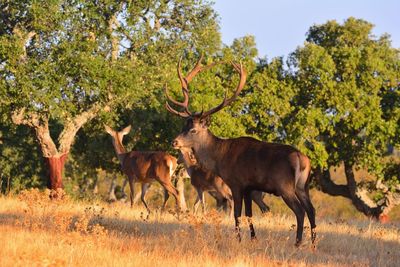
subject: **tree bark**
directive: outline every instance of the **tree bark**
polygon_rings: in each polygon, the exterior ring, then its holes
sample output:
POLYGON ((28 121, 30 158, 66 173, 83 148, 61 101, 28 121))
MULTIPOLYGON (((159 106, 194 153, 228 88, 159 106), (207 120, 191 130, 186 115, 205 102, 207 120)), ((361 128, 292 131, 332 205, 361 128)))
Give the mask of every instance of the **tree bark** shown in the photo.
POLYGON ((67 153, 60 156, 48 157, 46 159, 49 171, 49 188, 53 190, 56 190, 60 188, 63 188, 63 181, 62 183, 63 172, 66 160, 68 156, 68 154, 67 153))

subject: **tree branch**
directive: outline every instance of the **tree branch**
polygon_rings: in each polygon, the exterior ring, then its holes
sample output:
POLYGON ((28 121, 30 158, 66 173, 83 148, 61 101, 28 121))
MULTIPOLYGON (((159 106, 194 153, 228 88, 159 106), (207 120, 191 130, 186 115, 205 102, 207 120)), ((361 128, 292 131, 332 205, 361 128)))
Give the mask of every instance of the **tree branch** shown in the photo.
POLYGON ((323 192, 332 196, 340 196, 348 198, 350 198, 350 194, 348 189, 346 185, 339 185, 333 182, 330 175, 329 170, 322 170, 318 168, 319 169, 314 169, 313 172, 315 179, 319 186, 322 192, 323 192))
POLYGON ((26 108, 22 108, 12 113, 11 117, 14 124, 19 125, 26 125, 34 129, 37 138, 41 147, 42 152, 43 156, 49 158, 57 155, 58 153, 56 146, 51 137, 48 124, 48 119, 33 112, 26 113, 26 108))
POLYGON ((369 197, 365 189, 358 189, 353 170, 352 165, 347 162, 344 162, 345 175, 347 180, 347 184, 351 199, 353 204, 357 210, 363 213, 368 216, 375 217, 373 218, 378 218, 382 211, 381 207, 376 205, 369 197))
MULTIPOLYGON (((95 117, 101 109, 102 108, 98 105, 94 105, 94 106, 90 108, 90 109, 79 114, 72 119, 69 119, 64 126, 64 128, 59 137, 59 145, 60 143, 59 151, 64 154, 69 152, 72 145, 74 141, 76 134, 81 127, 86 123, 95 117)), ((108 108, 106 106, 104 109, 108 108)))
POLYGON ((376 188, 384 192, 384 199, 377 203, 370 198, 368 189, 361 187, 356 182, 354 173, 351 164, 345 163, 345 174, 347 182, 347 185, 339 185, 334 183, 331 179, 329 171, 318 169, 313 170, 313 175, 322 192, 326 193, 332 196, 341 196, 350 199, 357 210, 368 216, 378 219, 383 215, 387 215, 391 209, 400 204, 400 192, 392 192, 379 180, 377 181, 376 188))
POLYGON ((36 34, 37 33, 33 31, 25 33, 24 33, 17 27, 16 26, 13 30, 13 34, 17 36, 18 37, 20 41, 19 44, 23 52, 20 58, 23 61, 25 61, 27 57, 26 46, 27 42, 31 40, 36 34))
POLYGON ((117 59, 119 52, 119 38, 114 34, 113 33, 114 29, 114 25, 117 29, 119 26, 119 22, 118 22, 116 14, 113 14, 108 22, 109 26, 109 28, 108 28, 111 40, 111 62, 115 62, 117 59))
POLYGON ((395 192, 391 192, 387 186, 383 184, 381 179, 379 179, 376 184, 376 188, 380 190, 384 193, 384 198, 382 202, 379 206, 380 206, 382 211, 381 213, 387 215, 395 206, 400 205, 400 190, 399 185, 395 190, 395 192))

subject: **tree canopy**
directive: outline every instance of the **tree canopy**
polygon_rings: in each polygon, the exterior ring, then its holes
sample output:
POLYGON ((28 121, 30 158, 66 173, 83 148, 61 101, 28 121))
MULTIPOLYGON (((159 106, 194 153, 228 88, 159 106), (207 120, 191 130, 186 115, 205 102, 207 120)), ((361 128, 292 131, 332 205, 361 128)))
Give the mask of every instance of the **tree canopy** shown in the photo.
MULTIPOLYGON (((8 1, 3 4, 3 15, 1 19, 0 59, 2 83, 1 90, 3 114, 9 114, 16 125, 26 125, 34 129, 44 157, 49 159, 50 170, 52 166, 52 159, 61 158, 61 167, 70 151, 79 129, 89 121, 105 112, 110 120, 116 116, 117 106, 139 109, 140 107, 155 108, 160 105, 156 97, 160 96, 163 84, 170 74, 172 65, 181 51, 195 47, 208 53, 213 53, 220 45, 218 26, 215 19, 216 15, 207 2, 199 1, 65 1, 60 0, 48 2, 26 1, 8 1)), ((56 174, 51 186, 56 188, 61 186, 61 169, 53 170, 56 174)))

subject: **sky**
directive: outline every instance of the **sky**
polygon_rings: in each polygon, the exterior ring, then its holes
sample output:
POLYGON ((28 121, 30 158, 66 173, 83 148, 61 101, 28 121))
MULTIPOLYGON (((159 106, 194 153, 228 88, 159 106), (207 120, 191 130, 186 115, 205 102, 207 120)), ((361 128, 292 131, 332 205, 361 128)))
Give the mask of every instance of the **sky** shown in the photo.
POLYGON ((214 8, 220 16, 220 24, 222 35, 222 40, 226 45, 230 45, 234 39, 249 35, 255 36, 257 46, 259 53, 259 57, 266 57, 270 59, 277 56, 287 56, 299 46, 303 45, 309 27, 315 24, 322 24, 330 20, 335 20, 342 24, 346 18, 351 16, 365 20, 375 25, 373 32, 374 35, 379 36, 384 33, 390 33, 393 47, 400 48, 400 0, 280 0, 215 0, 214 8))

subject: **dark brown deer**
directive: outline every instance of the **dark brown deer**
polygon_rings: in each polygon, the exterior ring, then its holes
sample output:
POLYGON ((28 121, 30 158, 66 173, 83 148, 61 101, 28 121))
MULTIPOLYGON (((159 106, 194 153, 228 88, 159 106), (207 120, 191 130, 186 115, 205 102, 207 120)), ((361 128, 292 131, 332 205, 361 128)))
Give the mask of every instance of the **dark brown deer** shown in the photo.
POLYGON ((230 139, 223 139, 215 136, 208 128, 210 120, 210 116, 233 102, 245 85, 246 73, 241 64, 231 63, 233 67, 240 75, 240 81, 233 95, 229 98, 225 97, 219 105, 205 112, 192 113, 189 109, 189 94, 188 85, 196 74, 214 65, 201 66, 202 56, 193 69, 183 78, 181 71, 181 58, 178 64, 178 75, 181 85, 184 98, 182 102, 173 99, 169 96, 166 87, 166 96, 169 101, 183 110, 177 111, 167 102, 166 107, 169 112, 187 119, 186 123, 181 132, 172 143, 173 147, 177 149, 192 149, 197 160, 203 167, 220 176, 230 188, 233 196, 235 224, 238 238, 240 242, 239 218, 241 215, 243 199, 245 206, 245 214, 248 218, 251 238, 255 238, 255 232, 251 219, 252 215, 251 192, 255 190, 271 193, 282 197, 284 201, 295 214, 297 221, 296 245, 301 244, 304 222, 304 216, 306 211, 311 227, 311 240, 314 245, 316 237, 315 211, 309 196, 309 175, 311 167, 309 158, 294 147, 287 145, 263 142, 250 137, 241 137, 230 139))
MULTIPOLYGON (((204 214, 205 211, 205 205, 204 192, 216 192, 213 196, 218 202, 221 198, 227 201, 232 213, 231 216, 233 216, 233 201, 232 194, 230 189, 224 182, 221 177, 214 174, 210 171, 206 170, 198 164, 193 154, 190 150, 181 149, 178 159, 178 164, 183 163, 184 166, 190 178, 192 186, 196 189, 198 195, 194 206, 194 212, 196 212, 200 203, 204 214)), ((267 212, 271 209, 263 202, 263 192, 257 191, 252 191, 251 196, 252 200, 257 204, 263 214, 267 212)))
POLYGON ((177 159, 173 156, 165 152, 159 151, 135 151, 127 152, 122 142, 124 136, 130 132, 131 126, 129 126, 118 132, 107 126, 105 126, 105 130, 112 138, 112 142, 123 172, 127 175, 130 188, 130 195, 131 207, 133 206, 134 196, 134 182, 140 182, 142 185, 141 199, 148 212, 151 213, 145 200, 145 194, 151 182, 158 181, 164 189, 164 200, 163 207, 164 209, 170 193, 173 195, 176 201, 176 205, 182 210, 186 210, 186 205, 183 192, 179 192, 171 183, 171 179, 177 167, 177 159))

